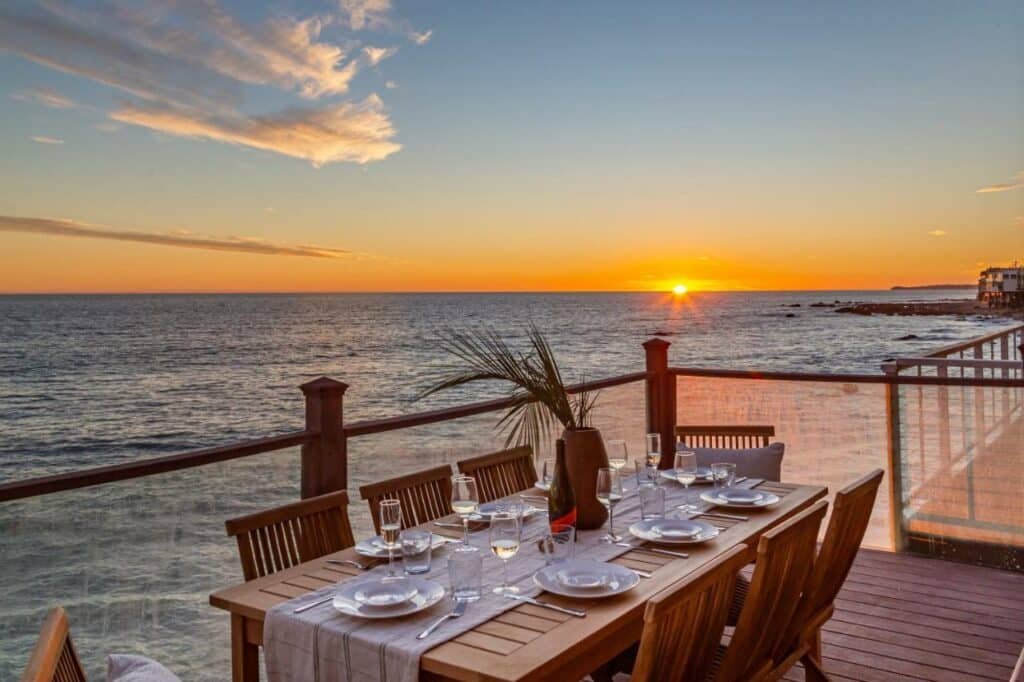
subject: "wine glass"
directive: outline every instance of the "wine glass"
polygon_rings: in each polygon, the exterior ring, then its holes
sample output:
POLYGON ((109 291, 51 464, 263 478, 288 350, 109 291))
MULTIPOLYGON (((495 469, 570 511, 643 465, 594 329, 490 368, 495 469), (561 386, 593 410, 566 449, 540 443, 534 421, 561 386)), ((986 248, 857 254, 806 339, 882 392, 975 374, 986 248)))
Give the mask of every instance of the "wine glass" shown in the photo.
POLYGON ((379 508, 381 539, 388 551, 388 577, 394 577, 393 562, 393 550, 399 546, 399 541, 402 524, 402 514, 399 500, 387 499, 381 501, 379 508))
POLYGON ((543 490, 549 490, 553 476, 551 469, 553 465, 546 459, 542 461, 542 468, 541 479, 543 490))
POLYGON ((489 533, 490 548, 493 554, 502 560, 503 570, 503 584, 492 591, 496 594, 502 595, 509 594, 518 594, 521 590, 516 586, 509 584, 508 569, 508 561, 518 554, 520 546, 520 520, 515 514, 507 513, 496 513, 491 518, 489 533))
MULTIPOLYGON (((696 480, 698 470, 696 452, 682 450, 677 452, 675 456, 674 469, 676 480, 684 486, 685 494, 688 495, 689 486, 696 480)), ((685 512, 693 512, 698 511, 696 505, 688 502, 686 504, 680 505, 676 508, 685 512)))
POLYGON ((628 462, 628 448, 625 440, 610 440, 606 441, 606 448, 609 464, 612 468, 618 471, 624 468, 628 462))
POLYGON ((648 467, 656 468, 660 462, 661 452, 661 435, 658 433, 648 433, 646 436, 646 461, 648 467))
POLYGON ((598 501, 604 505, 609 511, 609 533, 600 539, 602 543, 609 544, 621 541, 620 537, 615 535, 614 528, 613 509, 621 500, 623 496, 621 480, 614 468, 599 468, 596 486, 596 494, 598 501))
POLYGON ((451 497, 451 509, 462 519, 464 527, 464 545, 469 545, 469 517, 479 510, 479 497, 476 480, 469 476, 456 476, 453 482, 451 497))

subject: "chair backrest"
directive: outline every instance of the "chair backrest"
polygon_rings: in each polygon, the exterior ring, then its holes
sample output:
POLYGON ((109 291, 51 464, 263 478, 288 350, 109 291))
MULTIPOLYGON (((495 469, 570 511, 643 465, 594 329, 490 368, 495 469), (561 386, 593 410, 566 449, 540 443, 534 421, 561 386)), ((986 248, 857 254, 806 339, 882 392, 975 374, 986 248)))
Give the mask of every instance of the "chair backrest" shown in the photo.
POLYGON ((368 501, 375 529, 380 533, 380 502, 385 499, 399 499, 402 515, 402 529, 407 528, 431 521, 451 513, 452 471, 450 465, 442 465, 434 468, 359 487, 361 498, 368 501))
POLYGON ((869 523, 877 492, 884 475, 883 469, 875 469, 844 488, 836 494, 824 540, 816 558, 804 593, 790 629, 790 644, 801 634, 800 630, 808 625, 833 604, 849 573, 869 523))
POLYGON ((37 643, 31 655, 26 669, 21 678, 21 682, 87 682, 82 666, 75 651, 70 635, 68 622, 64 608, 56 607, 47 614, 37 643))
POLYGON ((457 467, 460 473, 476 479, 481 502, 487 502, 530 489, 537 482, 538 478, 533 459, 533 452, 531 446, 522 446, 492 453, 457 462, 457 467))
POLYGON ((685 680, 705 680, 711 667, 724 630, 738 571, 746 562, 747 546, 741 544, 724 553, 695 572, 661 591, 647 602, 644 618, 644 627, 631 679, 635 682, 677 682, 685 680))
POLYGON ((687 425, 676 427, 675 431, 677 443, 690 447, 721 448, 738 449, 762 447, 768 446, 771 439, 775 434, 775 426, 767 425, 687 425))
POLYGON ((226 521, 227 534, 236 538, 244 577, 246 582, 354 545, 354 539, 347 511, 349 500, 347 492, 338 491, 226 521))
POLYGON ((785 639, 813 564, 818 532, 828 506, 827 501, 823 500, 785 522, 763 534, 758 545, 756 565, 749 589, 736 628, 716 677, 719 681, 757 680, 760 674, 771 669, 774 655, 785 639))

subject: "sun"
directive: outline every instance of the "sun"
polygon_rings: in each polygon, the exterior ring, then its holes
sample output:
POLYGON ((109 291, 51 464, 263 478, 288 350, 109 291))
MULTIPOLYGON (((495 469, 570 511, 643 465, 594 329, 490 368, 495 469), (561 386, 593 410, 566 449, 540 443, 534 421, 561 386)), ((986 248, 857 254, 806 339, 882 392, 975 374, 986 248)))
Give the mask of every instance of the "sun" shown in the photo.
POLYGON ((680 283, 675 285, 672 290, 675 295, 680 296, 684 295, 689 291, 686 285, 680 283))

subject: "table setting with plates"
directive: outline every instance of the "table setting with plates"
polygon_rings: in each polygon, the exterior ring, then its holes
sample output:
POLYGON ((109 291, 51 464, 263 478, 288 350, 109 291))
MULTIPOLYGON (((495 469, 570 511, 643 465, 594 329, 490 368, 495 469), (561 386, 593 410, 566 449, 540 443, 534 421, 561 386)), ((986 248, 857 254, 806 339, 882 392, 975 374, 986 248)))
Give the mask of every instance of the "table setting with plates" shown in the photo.
MULTIPOLYGON (((602 603, 632 590, 652 573, 613 562, 631 550, 653 551, 675 560, 686 560, 686 547, 715 540, 721 531, 713 523, 693 517, 713 505, 755 509, 770 503, 771 494, 751 490, 761 480, 724 478, 707 491, 715 497, 706 500, 684 475, 680 484, 615 472, 623 494, 615 499, 613 523, 596 530, 561 533, 549 527, 546 510, 538 509, 536 497, 525 495, 471 506, 462 492, 453 496, 452 508, 460 514, 399 532, 400 512, 395 503, 388 519, 382 506, 381 536, 360 540, 354 550, 373 563, 346 562, 360 567, 359 575, 275 605, 266 612, 263 635, 268 680, 318 680, 322 682, 369 680, 408 682, 419 679, 420 658, 425 652, 527 602, 577 618, 586 618, 588 603, 602 603), (450 528, 447 535, 428 531, 450 528), (683 512, 675 505, 686 501, 683 512), (699 494, 704 504, 694 504, 699 494)), ((454 489, 466 491, 465 480, 454 489)))

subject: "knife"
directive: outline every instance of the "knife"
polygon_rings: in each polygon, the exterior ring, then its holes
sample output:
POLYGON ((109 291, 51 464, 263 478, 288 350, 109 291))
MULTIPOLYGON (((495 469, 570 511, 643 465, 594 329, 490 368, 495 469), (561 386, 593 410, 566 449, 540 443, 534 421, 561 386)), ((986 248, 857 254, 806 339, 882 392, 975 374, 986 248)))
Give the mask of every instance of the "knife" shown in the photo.
POLYGON ((582 610, 559 606, 552 603, 542 602, 530 596, 511 594, 504 595, 511 599, 528 603, 540 607, 546 608, 573 616, 581 618, 586 616, 586 612, 582 610))

